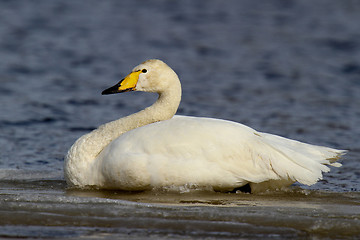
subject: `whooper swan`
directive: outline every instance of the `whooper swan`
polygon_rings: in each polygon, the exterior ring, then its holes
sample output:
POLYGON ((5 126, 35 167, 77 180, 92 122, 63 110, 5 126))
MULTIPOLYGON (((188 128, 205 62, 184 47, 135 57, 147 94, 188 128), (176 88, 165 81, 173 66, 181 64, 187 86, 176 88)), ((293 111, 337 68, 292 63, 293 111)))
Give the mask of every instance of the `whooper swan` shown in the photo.
POLYGON ((322 173, 330 170, 327 165, 338 167, 342 165, 336 162, 345 151, 307 144, 270 134, 259 132, 239 123, 218 119, 182 116, 174 116, 178 108, 181 98, 181 86, 178 76, 170 67, 160 60, 148 60, 134 68, 131 73, 114 86, 104 90, 101 94, 109 94, 133 91, 157 92, 159 97, 153 105, 141 111, 120 119, 104 124, 97 129, 79 138, 70 149, 65 159, 64 167, 66 180, 69 185, 75 187, 80 187, 94 186, 98 188, 126 190, 144 190, 158 188, 192 186, 220 191, 231 191, 246 186, 253 192, 288 186, 297 181, 306 185, 312 185, 322 178, 322 173))

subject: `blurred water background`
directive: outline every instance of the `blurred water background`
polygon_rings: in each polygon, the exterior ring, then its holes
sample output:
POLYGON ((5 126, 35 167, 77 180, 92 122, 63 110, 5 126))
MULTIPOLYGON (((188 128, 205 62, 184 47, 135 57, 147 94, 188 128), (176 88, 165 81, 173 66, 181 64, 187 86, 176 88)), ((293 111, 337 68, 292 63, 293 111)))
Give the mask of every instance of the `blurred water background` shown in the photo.
POLYGON ((245 239, 344 238, 355 239, 360 236, 360 145, 360 2, 354 0, 302 1, 298 0, 240 1, 200 0, 194 1, 136 0, 132 1, 58 0, 1 0, 0 6, 0 238, 44 238, 157 239, 245 239), (77 138, 104 123, 143 109, 156 99, 155 95, 144 93, 130 93, 109 97, 100 96, 101 91, 117 82, 136 65, 149 58, 158 58, 168 63, 178 74, 183 84, 183 98, 177 114, 228 119, 245 124, 259 130, 310 143, 349 150, 341 168, 334 168, 318 183, 310 187, 296 185, 293 190, 255 195, 214 193, 194 191, 180 193, 168 192, 149 192, 135 193, 100 191, 67 190, 62 171, 63 159, 68 149, 77 138))

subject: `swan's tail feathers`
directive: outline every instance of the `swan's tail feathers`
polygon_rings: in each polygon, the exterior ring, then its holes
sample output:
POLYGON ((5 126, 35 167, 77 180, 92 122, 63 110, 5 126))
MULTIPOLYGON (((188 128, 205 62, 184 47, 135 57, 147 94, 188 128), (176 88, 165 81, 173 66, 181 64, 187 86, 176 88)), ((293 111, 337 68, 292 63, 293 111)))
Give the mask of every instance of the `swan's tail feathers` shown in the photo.
POLYGON ((341 157, 347 153, 347 150, 340 150, 328 148, 328 150, 332 155, 327 158, 325 158, 329 161, 328 165, 330 165, 334 167, 341 167, 342 165, 341 163, 337 162, 341 157))
POLYGON ((307 185, 315 184, 318 180, 322 179, 322 173, 331 171, 328 166, 339 167, 343 165, 337 161, 348 151, 344 150, 339 150, 321 146, 312 145, 270 134, 264 133, 259 134, 263 139, 264 143, 275 151, 277 156, 271 159, 271 165, 274 171, 278 174, 281 179, 290 179, 301 183, 307 185))

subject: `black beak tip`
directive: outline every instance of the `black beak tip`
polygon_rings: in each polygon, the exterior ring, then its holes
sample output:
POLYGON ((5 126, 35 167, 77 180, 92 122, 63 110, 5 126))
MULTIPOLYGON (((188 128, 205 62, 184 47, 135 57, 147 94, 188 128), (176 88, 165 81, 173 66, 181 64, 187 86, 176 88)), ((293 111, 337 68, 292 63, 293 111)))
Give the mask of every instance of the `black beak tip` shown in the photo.
POLYGON ((103 90, 101 94, 104 95, 106 95, 118 93, 120 92, 118 88, 119 88, 119 84, 116 85, 111 87, 107 89, 103 90))
POLYGON ((101 94, 104 95, 112 94, 108 92, 107 89, 103 91, 102 92, 101 94))
POLYGON ((103 93, 100 94, 104 95, 108 95, 113 93, 109 92, 107 89, 101 92, 103 93))

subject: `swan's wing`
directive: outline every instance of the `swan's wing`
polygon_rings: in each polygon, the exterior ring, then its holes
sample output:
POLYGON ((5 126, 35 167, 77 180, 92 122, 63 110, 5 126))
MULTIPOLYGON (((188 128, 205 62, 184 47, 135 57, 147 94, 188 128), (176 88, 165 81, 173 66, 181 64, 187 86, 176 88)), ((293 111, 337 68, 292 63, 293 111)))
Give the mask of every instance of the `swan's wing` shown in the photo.
POLYGON ((260 133, 246 126, 233 122, 215 119, 186 117, 177 116, 173 119, 152 124, 127 132, 114 141, 100 154, 98 162, 102 162, 103 175, 113 180, 117 178, 130 179, 135 185, 141 182, 152 186, 171 185, 182 185, 186 183, 192 183, 200 185, 210 185, 218 189, 224 189, 243 185, 249 182, 256 183, 272 180, 298 181, 305 184, 313 184, 322 176, 320 172, 330 170, 325 164, 331 164, 327 159, 341 153, 337 152, 327 155, 317 147, 268 134, 260 133))

